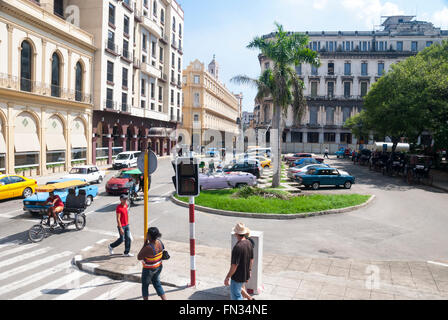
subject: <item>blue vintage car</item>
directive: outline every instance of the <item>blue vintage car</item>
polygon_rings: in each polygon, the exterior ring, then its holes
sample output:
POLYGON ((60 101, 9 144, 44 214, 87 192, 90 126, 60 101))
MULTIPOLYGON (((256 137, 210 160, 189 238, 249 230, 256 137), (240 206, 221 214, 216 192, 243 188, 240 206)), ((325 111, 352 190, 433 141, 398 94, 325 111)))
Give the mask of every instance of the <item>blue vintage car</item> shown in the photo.
MULTIPOLYGON (((74 183, 74 186, 68 188, 60 187, 62 188, 56 187, 54 190, 55 195, 58 195, 65 204, 68 193, 68 190, 72 188, 75 189, 75 194, 78 195, 80 190, 85 190, 86 194, 86 205, 90 206, 94 199, 98 194, 98 186, 94 185, 89 185, 85 182, 78 179, 61 179, 48 182, 46 185, 49 186, 53 185, 58 186, 62 186, 66 183, 71 184, 68 182, 72 181, 74 182, 78 181, 80 183, 74 183)), ((23 210, 32 213, 32 214, 37 213, 43 208, 42 204, 45 203, 49 196, 49 192, 40 192, 36 191, 34 195, 23 200, 23 210)))
POLYGON ((320 162, 314 158, 302 158, 300 159, 295 161, 293 167, 296 167, 304 165, 315 164, 321 164, 321 162, 320 162))
POLYGON ((339 171, 338 169, 334 168, 313 168, 309 170, 304 174, 295 175, 295 179, 300 185, 304 185, 306 187, 312 187, 312 189, 317 190, 319 189, 321 185, 344 186, 345 189, 350 189, 356 178, 343 171, 339 171))

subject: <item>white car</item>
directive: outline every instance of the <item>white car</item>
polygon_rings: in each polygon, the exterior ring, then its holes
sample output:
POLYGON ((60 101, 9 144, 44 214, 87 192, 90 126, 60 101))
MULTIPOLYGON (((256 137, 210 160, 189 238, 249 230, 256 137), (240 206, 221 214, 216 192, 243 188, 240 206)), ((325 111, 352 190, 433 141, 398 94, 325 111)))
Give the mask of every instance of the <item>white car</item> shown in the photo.
POLYGON ((74 167, 70 170, 69 175, 67 175, 63 178, 71 178, 78 179, 84 181, 88 183, 100 183, 104 180, 105 174, 105 172, 98 169, 98 167, 94 165, 86 165, 82 166, 74 167))
POLYGON ((112 163, 114 171, 115 170, 125 168, 137 167, 138 158, 141 153, 140 151, 127 151, 129 152, 125 152, 119 153, 112 163))

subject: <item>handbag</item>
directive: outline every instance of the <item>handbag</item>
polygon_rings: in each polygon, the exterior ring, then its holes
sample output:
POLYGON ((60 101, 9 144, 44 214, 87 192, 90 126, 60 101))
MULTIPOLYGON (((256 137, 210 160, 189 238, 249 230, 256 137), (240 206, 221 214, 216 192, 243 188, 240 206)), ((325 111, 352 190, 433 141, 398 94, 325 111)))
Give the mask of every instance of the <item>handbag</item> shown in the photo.
POLYGON ((169 255, 168 251, 164 250, 162 254, 162 260, 168 260, 170 259, 170 255, 169 255))

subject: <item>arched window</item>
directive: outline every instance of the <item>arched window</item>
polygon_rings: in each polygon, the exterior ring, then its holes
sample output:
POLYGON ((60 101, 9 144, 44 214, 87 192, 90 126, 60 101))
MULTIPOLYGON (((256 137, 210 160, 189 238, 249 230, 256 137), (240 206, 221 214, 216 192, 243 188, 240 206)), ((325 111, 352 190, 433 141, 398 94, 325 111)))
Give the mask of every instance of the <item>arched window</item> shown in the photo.
POLYGON ((174 16, 173 19, 173 24, 172 29, 173 27, 173 32, 177 31, 176 30, 176 20, 174 16))
POLYGON ((82 66, 80 62, 77 62, 76 66, 75 77, 75 100, 78 101, 82 101, 83 99, 83 70, 82 66))
POLYGON ((21 56, 20 85, 20 90, 25 91, 31 92, 32 84, 32 64, 33 50, 31 44, 27 41, 23 41, 21 47, 21 56))
POLYGON ((60 80, 61 76, 60 71, 60 58, 58 54, 57 53, 53 53, 52 57, 52 61, 51 82, 51 95, 55 97, 60 97, 60 80))

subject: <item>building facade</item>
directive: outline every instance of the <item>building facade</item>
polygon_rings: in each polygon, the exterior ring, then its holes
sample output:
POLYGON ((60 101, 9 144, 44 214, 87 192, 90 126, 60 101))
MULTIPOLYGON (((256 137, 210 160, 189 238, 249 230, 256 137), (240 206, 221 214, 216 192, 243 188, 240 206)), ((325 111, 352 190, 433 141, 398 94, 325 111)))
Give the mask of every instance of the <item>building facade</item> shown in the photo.
POLYGON ((184 15, 182 9, 175 0, 139 0, 135 1, 125 0, 92 1, 88 0, 66 0, 63 5, 80 7, 80 26, 94 35, 96 45, 98 49, 95 56, 93 133, 92 144, 95 153, 92 159, 94 163, 100 164, 111 163, 113 158, 120 152, 142 150, 148 147, 161 156, 169 154, 172 146, 176 143, 174 133, 181 120, 182 113, 181 102, 182 90, 181 81, 183 49, 183 25, 184 15))
MULTIPOLYGON (((345 121, 361 111, 363 106, 363 98, 374 83, 396 63, 416 54, 425 48, 448 38, 448 30, 442 30, 434 27, 431 23, 422 21, 415 21, 412 16, 390 16, 383 22, 381 31, 316 32, 306 32, 310 39, 309 48, 320 53, 321 66, 317 68, 307 65, 299 65, 295 67, 297 73, 305 84, 304 94, 307 100, 307 107, 300 121, 294 121, 292 109, 288 109, 288 115, 284 122, 284 129, 282 133, 283 145, 283 152, 322 152, 327 146, 333 153, 341 146, 348 146, 355 149, 357 144, 364 144, 373 143, 373 137, 366 137, 359 141, 353 137, 349 129, 344 127, 345 121)), ((256 106, 255 115, 256 128, 269 131, 273 113, 272 101, 267 99, 256 106)), ((272 67, 273 62, 260 55, 259 60, 262 71, 272 67)), ((264 38, 269 38, 274 35, 268 35, 264 38)))
POLYGON ((93 62, 95 50, 93 35, 62 19, 57 13, 58 8, 54 6, 55 1, 5 0, 0 2, 0 56, 4 58, 0 66, 0 172, 9 173, 19 173, 29 176, 43 175, 57 171, 65 171, 75 164, 91 162, 93 152, 91 143, 93 115, 92 86, 93 62))
POLYGON ((192 144, 197 148, 201 146, 233 148, 236 141, 235 138, 239 132, 238 119, 241 118, 242 98, 242 94, 235 95, 226 88, 219 80, 219 66, 214 58, 206 70, 205 65, 198 60, 193 61, 183 72, 183 92, 184 96, 183 115, 184 115, 182 128, 188 131, 190 141, 184 143, 189 145, 192 144))

